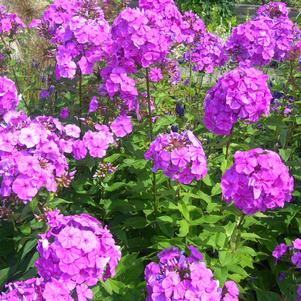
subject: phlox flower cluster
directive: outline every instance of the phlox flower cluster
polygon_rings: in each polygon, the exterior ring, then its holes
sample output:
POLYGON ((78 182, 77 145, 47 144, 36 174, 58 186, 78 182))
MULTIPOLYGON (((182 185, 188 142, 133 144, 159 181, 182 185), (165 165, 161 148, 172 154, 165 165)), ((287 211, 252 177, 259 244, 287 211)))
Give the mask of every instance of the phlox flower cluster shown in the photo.
POLYGON ((0 116, 11 110, 13 110, 17 107, 19 103, 19 99, 16 87, 14 82, 8 78, 4 76, 4 77, 0 76, 0 116))
POLYGON ((273 59, 277 61, 282 61, 290 58, 290 54, 293 50, 296 42, 301 39, 300 29, 289 19, 288 15, 288 11, 285 3, 277 2, 272 2, 258 8, 256 19, 261 19, 272 29, 275 42, 274 55, 273 59))
POLYGON ((183 20, 182 16, 175 3, 173 0, 139 0, 139 8, 145 10, 145 11, 154 13, 156 16, 156 18, 160 18, 160 23, 161 23, 160 27, 164 34, 169 40, 171 42, 181 43, 185 38, 182 32, 183 20))
MULTIPOLYGON (((279 243, 281 244, 277 245, 272 253, 272 255, 276 261, 277 264, 283 257, 287 257, 285 261, 288 261, 292 263, 297 269, 301 269, 301 239, 299 238, 294 239, 291 244, 279 243)), ((299 284, 297 288, 297 297, 294 301, 300 301, 301 299, 301 284, 299 284)), ((283 272, 284 276, 286 275, 283 272)))
POLYGON ((57 209, 47 214, 47 221, 50 229, 44 234, 41 234, 38 243, 37 250, 39 254, 39 258, 36 262, 36 267, 40 276, 46 281, 51 281, 51 279, 56 279, 65 285, 70 291, 82 285, 91 286, 96 285, 99 280, 105 280, 110 277, 114 276, 116 267, 121 257, 120 249, 116 244, 109 230, 96 219, 87 214, 68 216, 61 215, 57 209))
POLYGON ((234 125, 239 119, 247 123, 252 123, 257 122, 262 115, 268 115, 270 110, 270 104, 272 96, 267 83, 268 77, 259 70, 252 68, 239 67, 221 76, 215 85, 210 89, 205 98, 204 111, 204 124, 209 130, 218 135, 229 135, 231 132, 234 125))
POLYGON ((69 125, 63 126, 56 118, 44 116, 41 116, 31 119, 22 112, 10 111, 4 115, 4 121, 0 129, 0 173, 2 178, 0 192, 1 196, 5 198, 13 195, 25 202, 30 201, 38 192, 41 188, 45 188, 51 192, 57 191, 57 183, 59 179, 63 182, 73 176, 68 171, 68 164, 66 154, 73 152, 72 146, 75 140, 79 139, 80 129, 75 125, 69 125))
POLYGON ((89 1, 81 0, 55 0, 45 11, 41 19, 33 22, 31 27, 37 27, 42 35, 51 39, 51 41, 56 48, 56 62, 57 60, 56 73, 57 77, 61 77, 73 79, 77 73, 88 74, 93 74, 93 67, 95 63, 107 57, 110 50, 111 44, 110 26, 104 17, 104 15, 96 0, 89 1))
MULTIPOLYGON (((5 301, 73 301, 74 299, 70 296, 70 292, 64 285, 64 284, 54 279, 49 282, 44 282, 44 278, 34 278, 23 281, 19 281, 6 285, 7 292, 0 294, 0 300, 5 301)), ((88 298, 83 298, 78 300, 84 301, 88 298)))
POLYGON ((269 27, 268 22, 270 19, 266 17, 263 17, 248 21, 235 27, 227 41, 225 46, 227 50, 234 60, 238 62, 243 65, 250 66, 256 65, 263 66, 269 64, 272 60, 274 56, 275 52, 275 45, 276 41, 274 37, 274 31, 269 27))
POLYGON ((270 2, 264 5, 261 5, 258 9, 256 13, 257 16, 264 16, 273 19, 281 17, 288 17, 288 11, 286 3, 282 2, 270 2))
POLYGON ((113 64, 106 67, 101 71, 101 75, 103 80, 103 84, 101 88, 101 93, 106 94, 112 100, 114 100, 114 97, 118 96, 122 99, 123 103, 127 109, 131 111, 135 109, 138 105, 138 89, 137 91, 135 80, 129 76, 130 72, 128 72, 126 68, 113 64))
POLYGON ((189 184, 194 180, 199 180, 206 176, 207 170, 207 164, 205 154, 203 150, 201 142, 195 137, 191 131, 187 131, 180 134, 173 132, 166 134, 159 134, 151 144, 148 150, 145 154, 145 159, 153 161, 153 173, 160 169, 161 169, 166 176, 174 180, 184 184, 189 184))
POLYGON ((211 33, 207 33, 207 32, 201 35, 196 43, 194 43, 190 50, 187 51, 184 55, 184 59, 189 62, 193 63, 193 71, 202 71, 206 73, 213 73, 215 67, 220 67, 224 65, 227 61, 228 57, 225 50, 223 41, 217 36, 211 33))
POLYGON ((38 241, 37 250, 40 256, 36 262, 39 277, 7 284, 5 293, 0 294, 0 300, 7 301, 71 301, 75 300, 82 301, 86 301, 93 298, 93 293, 89 287, 94 285, 100 280, 104 281, 115 274, 115 269, 120 259, 121 255, 120 249, 116 244, 109 230, 96 219, 87 214, 68 216, 64 216, 57 210, 46 213, 46 217, 49 228, 45 234, 41 234, 38 241))
POLYGON ((117 53, 122 53, 122 58, 128 61, 134 62, 134 65, 145 68, 162 61, 168 53, 170 48, 170 43, 163 29, 159 16, 150 10, 143 11, 139 9, 125 8, 114 21, 112 25, 112 37, 114 41, 114 48, 117 53))
POLYGON ((227 203, 231 203, 233 200, 234 205, 248 215, 253 214, 259 211, 263 212, 270 209, 274 209, 280 207, 284 207, 285 203, 291 201, 294 184, 293 177, 290 176, 288 169, 281 159, 278 154, 272 151, 257 148, 247 151, 237 151, 234 156, 234 164, 223 174, 221 181, 222 194, 227 203))
POLYGON ((24 23, 22 21, 16 14, 9 13, 3 5, 0 5, 0 35, 11 38, 17 33, 22 30, 26 27, 24 23))
POLYGON ((153 262, 149 263, 145 269, 145 279, 147 283, 147 296, 146 301, 159 300, 165 301, 172 300, 186 301, 197 300, 206 300, 219 301, 223 300, 228 301, 238 301, 239 290, 234 282, 228 282, 226 285, 226 292, 224 296, 223 290, 219 287, 219 282, 214 279, 212 271, 208 268, 207 268, 202 255, 195 247, 189 245, 190 255, 186 257, 183 251, 182 253, 178 248, 174 247, 169 248, 162 251, 158 254, 159 263, 153 262))
POLYGON ((206 31, 206 27, 204 23, 199 17, 199 16, 192 12, 193 11, 188 11, 183 14, 182 19, 181 29, 182 33, 185 37, 185 42, 188 44, 199 42, 200 39, 206 31))

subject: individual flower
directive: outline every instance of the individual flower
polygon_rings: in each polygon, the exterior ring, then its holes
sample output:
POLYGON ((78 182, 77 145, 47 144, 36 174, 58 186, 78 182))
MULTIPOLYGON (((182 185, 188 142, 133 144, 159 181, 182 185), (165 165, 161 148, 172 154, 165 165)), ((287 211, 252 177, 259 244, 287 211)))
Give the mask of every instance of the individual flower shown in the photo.
POLYGON ((272 255, 277 261, 281 258, 283 254, 285 254, 287 250, 287 246, 283 243, 282 243, 278 245, 277 245, 272 253, 272 255))
POLYGON ((11 80, 4 76, 4 77, 0 76, 0 116, 11 110, 15 110, 19 103, 19 99, 15 83, 11 80))
MULTIPOLYGON (((222 298, 222 290, 219 286, 219 282, 214 279, 212 271, 208 268, 207 268, 199 251, 195 247, 189 249, 194 251, 188 256, 187 256, 176 247, 171 247, 162 251, 158 255, 159 263, 153 262, 149 263, 145 269, 145 278, 147 285, 147 294, 146 301, 157 300, 167 301, 170 300, 209 300, 216 301, 227 300, 222 298)), ((238 291, 237 287, 234 283, 230 282, 226 284, 229 294, 238 295, 238 291)), ((236 299, 230 299, 233 300, 238 300, 237 296, 236 299)))
POLYGON ((110 127, 112 131, 116 136, 117 137, 124 137, 132 132, 133 127, 132 129, 131 117, 126 115, 120 115, 111 123, 110 127))
POLYGON ((106 152, 110 145, 111 144, 115 143, 112 132, 110 130, 106 125, 96 125, 96 130, 98 130, 94 132, 90 130, 86 132, 84 136, 83 137, 83 141, 84 145, 88 150, 91 157, 97 158, 101 158, 105 156, 106 152))
POLYGON ((47 219, 49 227, 48 231, 44 234, 40 235, 37 248, 39 254, 39 258, 36 262, 36 266, 39 274, 46 281, 57 280, 70 290, 76 289, 78 296, 84 300, 84 297, 91 298, 91 292, 87 287, 94 286, 100 280, 105 280, 115 275, 115 269, 120 259, 121 255, 120 249, 116 244, 109 230, 96 219, 87 214, 68 216, 63 216, 56 210, 47 215, 47 219))
POLYGON ((270 209, 274 209, 280 207, 284 207, 285 203, 291 201, 294 183, 293 179, 290 175, 288 169, 282 161, 278 154, 272 151, 257 148, 247 151, 239 151, 234 154, 234 163, 224 174, 221 181, 222 194, 227 203, 234 202, 234 205, 248 215, 253 214, 259 211, 263 212, 270 209))
POLYGON ((97 98, 98 97, 93 96, 95 97, 92 97, 91 102, 90 100, 88 112, 91 113, 95 112, 98 109, 99 105, 97 98))
POLYGON ((149 73, 149 77, 152 82, 158 82, 162 80, 163 78, 163 74, 162 76, 161 69, 159 68, 155 67, 151 69, 149 73))
POLYGON ((270 109, 270 104, 272 96, 267 83, 268 77, 259 70, 252 68, 239 67, 223 75, 211 89, 210 89, 205 98, 204 111, 204 124, 210 131, 218 135, 229 135, 231 132, 234 125, 239 119, 247 123, 252 123, 257 122, 262 115, 268 116, 270 109))
POLYGON ((174 180, 184 184, 189 184, 194 180, 199 180, 204 178, 207 173, 207 166, 205 154, 203 150, 201 142, 195 137, 191 131, 187 131, 180 134, 173 132, 166 134, 159 134, 151 144, 148 150, 144 155, 145 159, 153 161, 153 173, 160 169, 161 169, 166 176, 174 180))
POLYGON ((296 239, 292 242, 293 246, 293 248, 297 250, 301 250, 301 239, 299 238, 296 239))
POLYGON ((67 119, 69 116, 69 109, 66 107, 65 107, 61 109, 60 114, 59 116, 63 119, 67 119))
POLYGON ((239 25, 233 29, 231 34, 227 41, 225 46, 227 50, 233 59, 242 65, 247 66, 251 66, 255 65, 264 66, 270 63, 274 57, 275 51, 275 45, 276 41, 274 37, 274 32, 272 28, 266 23, 267 19, 263 17, 257 19, 251 20, 239 25))

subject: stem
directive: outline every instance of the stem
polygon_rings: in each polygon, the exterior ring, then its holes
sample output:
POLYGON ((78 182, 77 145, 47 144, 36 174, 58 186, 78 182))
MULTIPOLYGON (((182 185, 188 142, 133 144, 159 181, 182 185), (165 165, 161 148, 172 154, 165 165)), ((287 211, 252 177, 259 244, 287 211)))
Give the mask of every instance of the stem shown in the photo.
POLYGON ((240 237, 240 228, 244 221, 245 217, 245 215, 241 215, 238 221, 236 226, 233 231, 229 240, 229 244, 231 247, 231 243, 234 241, 235 242, 233 252, 235 252, 237 248, 239 239, 240 237))
MULTIPOLYGON (((152 142, 154 137, 153 136, 153 127, 152 118, 151 103, 150 86, 149 71, 147 67, 146 69, 146 83, 147 93, 148 113, 148 121, 149 125, 150 141, 152 142)), ((159 204, 159 201, 157 197, 157 188, 156 177, 156 173, 152 172, 152 184, 153 198, 153 202, 155 214, 156 218, 157 216, 159 204)))
POLYGON ((230 137, 228 141, 227 140, 226 149, 226 156, 225 154, 226 161, 228 159, 229 151, 230 143, 231 145, 230 139, 230 137))
POLYGON ((78 89, 79 97, 79 113, 81 117, 82 113, 82 109, 83 111, 82 104, 83 106, 82 91, 82 73, 83 72, 79 71, 79 85, 78 89))
POLYGON ((189 98, 190 114, 192 111, 192 62, 191 51, 191 47, 190 45, 189 52, 189 98))

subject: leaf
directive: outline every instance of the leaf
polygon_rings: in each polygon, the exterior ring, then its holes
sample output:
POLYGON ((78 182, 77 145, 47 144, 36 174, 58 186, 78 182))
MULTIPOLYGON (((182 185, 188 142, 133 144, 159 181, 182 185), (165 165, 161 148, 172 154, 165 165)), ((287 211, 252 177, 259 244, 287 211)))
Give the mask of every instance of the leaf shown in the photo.
POLYGON ((189 231, 189 225, 186 220, 180 220, 179 223, 179 227, 180 225, 178 236, 181 237, 186 237, 188 235, 189 231))

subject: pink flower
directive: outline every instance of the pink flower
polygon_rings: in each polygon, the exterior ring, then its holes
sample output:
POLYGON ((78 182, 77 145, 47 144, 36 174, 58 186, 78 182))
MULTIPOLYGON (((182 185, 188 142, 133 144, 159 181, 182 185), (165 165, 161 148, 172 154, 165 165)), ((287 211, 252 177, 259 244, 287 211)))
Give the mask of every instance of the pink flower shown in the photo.
POLYGON ((80 137, 80 133, 81 131, 79 127, 73 124, 69 124, 65 126, 65 131, 66 133, 69 137, 78 138, 80 137))
POLYGON ((33 127, 29 127, 27 128, 23 128, 20 133, 19 140, 19 142, 29 148, 33 147, 39 143, 40 141, 40 137, 33 127))
POLYGON ((292 242, 293 244, 294 249, 301 250, 301 239, 298 238, 296 239, 292 242))
POLYGON ((38 192, 38 188, 33 184, 33 180, 29 177, 24 175, 19 175, 15 180, 13 183, 12 188, 13 191, 18 197, 24 201, 28 201, 32 199, 37 193, 38 192))
POLYGON ((114 134, 118 137, 123 137, 132 132, 132 130, 131 117, 129 116, 124 115, 120 115, 113 121, 110 127, 114 134))

